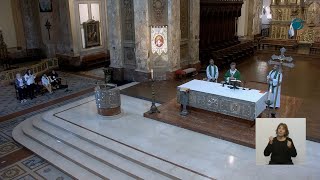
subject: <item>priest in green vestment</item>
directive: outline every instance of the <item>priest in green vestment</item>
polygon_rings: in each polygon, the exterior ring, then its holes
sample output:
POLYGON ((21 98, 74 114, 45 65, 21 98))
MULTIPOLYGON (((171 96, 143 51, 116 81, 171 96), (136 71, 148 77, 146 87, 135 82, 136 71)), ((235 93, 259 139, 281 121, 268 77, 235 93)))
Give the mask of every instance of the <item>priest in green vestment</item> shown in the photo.
POLYGON ((231 79, 232 80, 240 80, 241 78, 240 72, 236 69, 236 63, 234 62, 233 61, 230 65, 230 69, 225 73, 224 77, 226 82, 229 83, 231 79))
POLYGON ((212 82, 217 82, 218 76, 219 76, 218 67, 214 64, 214 60, 212 59, 210 59, 210 63, 207 67, 206 69, 207 81, 212 82))

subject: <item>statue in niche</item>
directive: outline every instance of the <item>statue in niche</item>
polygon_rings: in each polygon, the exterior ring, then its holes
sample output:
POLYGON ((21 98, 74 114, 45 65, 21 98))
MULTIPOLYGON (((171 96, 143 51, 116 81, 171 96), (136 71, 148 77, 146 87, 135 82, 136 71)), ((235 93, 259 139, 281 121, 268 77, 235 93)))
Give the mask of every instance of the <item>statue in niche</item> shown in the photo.
POLYGON ((276 20, 277 18, 277 14, 276 14, 274 9, 270 7, 270 14, 272 15, 272 19, 276 20))
POLYGON ((315 10, 313 9, 310 13, 310 24, 314 24, 315 18, 315 10))
POLYGON ((297 6, 293 6, 291 10, 291 16, 298 16, 299 14, 299 8, 297 6))
POLYGON ((262 10, 262 1, 254 1, 254 6, 253 19, 252 34, 255 35, 260 33, 260 25, 261 23, 260 14, 262 10))
POLYGON ((277 28, 277 31, 276 38, 280 38, 280 28, 277 28))
POLYGON ((276 20, 282 20, 282 10, 281 9, 277 9, 277 11, 276 11, 278 19, 276 20))
POLYGON ((273 27, 272 30, 272 38, 275 38, 276 33, 275 35, 276 31, 275 33, 275 27, 273 27))
POLYGON ((96 46, 100 46, 100 36, 99 21, 96 21, 91 19, 86 22, 83 23, 84 30, 85 42, 85 48, 88 48, 96 46))

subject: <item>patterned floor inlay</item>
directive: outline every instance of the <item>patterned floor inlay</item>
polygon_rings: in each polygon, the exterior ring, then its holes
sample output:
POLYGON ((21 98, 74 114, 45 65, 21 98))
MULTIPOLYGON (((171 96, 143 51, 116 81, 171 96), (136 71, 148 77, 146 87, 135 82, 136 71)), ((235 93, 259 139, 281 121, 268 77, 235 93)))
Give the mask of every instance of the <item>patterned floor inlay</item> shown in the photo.
POLYGON ((10 142, 8 142, 0 145, 0 157, 2 157, 21 148, 21 145, 19 145, 16 143, 12 141, 10 142))
POLYGON ((22 104, 17 100, 15 90, 13 85, 0 85, 1 90, 0 93, 0 117, 30 108, 62 97, 79 92, 89 88, 93 88, 99 80, 68 73, 64 72, 57 72, 62 79, 62 84, 68 84, 68 91, 64 89, 55 90, 53 94, 46 93, 42 95, 38 95, 34 100, 28 99, 27 98, 27 102, 22 104))
POLYGON ((40 157, 36 155, 32 155, 32 156, 26 158, 22 160, 11 165, 11 166, 0 169, 0 179, 7 180, 33 180, 38 179, 36 180, 45 179, 66 180, 72 180, 73 178, 68 175, 52 165, 40 157))
POLYGON ((43 109, 33 111, 33 112, 2 122, 0 122, 0 149, 0 158, 5 156, 22 148, 23 147, 19 144, 15 143, 15 142, 12 138, 12 132, 15 127, 20 123, 26 119, 32 116, 46 111, 50 109, 55 108, 74 101, 87 97, 93 94, 93 92, 91 92, 86 94, 67 100, 65 100, 59 103, 53 105, 51 106, 41 108, 43 109))
POLYGON ((19 123, 32 116, 66 104, 93 95, 93 88, 97 82, 101 82, 103 75, 102 68, 92 70, 79 73, 58 72, 58 73, 62 79, 62 84, 68 84, 68 89, 71 91, 65 91, 65 89, 57 90, 52 94, 46 93, 43 95, 38 95, 36 99, 30 100, 30 99, 25 103, 21 104, 16 98, 16 94, 13 85, 0 85, 1 90, 0 93, 0 167, 0 180, 12 179, 16 180, 51 179, 63 180, 72 178, 40 157, 34 154, 13 140, 12 135, 12 131, 19 123))
POLYGON ((4 180, 10 180, 20 176, 21 175, 25 174, 27 171, 23 169, 20 165, 16 164, 14 164, 14 165, 7 168, 1 171, 0 172, 0 177, 4 180))

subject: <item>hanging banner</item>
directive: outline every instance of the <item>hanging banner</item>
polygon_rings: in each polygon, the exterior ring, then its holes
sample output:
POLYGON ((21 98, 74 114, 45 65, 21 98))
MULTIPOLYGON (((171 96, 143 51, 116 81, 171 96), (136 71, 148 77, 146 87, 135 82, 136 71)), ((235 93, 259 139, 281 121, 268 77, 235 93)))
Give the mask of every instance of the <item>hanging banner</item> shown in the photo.
POLYGON ((168 48, 167 43, 167 26, 151 26, 151 46, 152 52, 153 54, 158 53, 158 55, 161 55, 163 53, 167 53, 168 48))

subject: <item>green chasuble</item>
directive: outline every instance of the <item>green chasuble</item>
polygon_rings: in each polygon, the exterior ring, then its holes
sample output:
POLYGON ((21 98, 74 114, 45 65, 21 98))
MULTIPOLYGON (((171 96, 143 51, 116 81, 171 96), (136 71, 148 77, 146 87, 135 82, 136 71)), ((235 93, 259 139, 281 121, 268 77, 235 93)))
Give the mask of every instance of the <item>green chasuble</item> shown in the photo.
MULTIPOLYGON (((240 80, 241 76, 239 71, 237 69, 233 76, 235 78, 238 80, 240 80)), ((225 74, 224 78, 225 76, 225 81, 227 81, 227 78, 232 76, 231 75, 230 70, 229 69, 225 74)))

